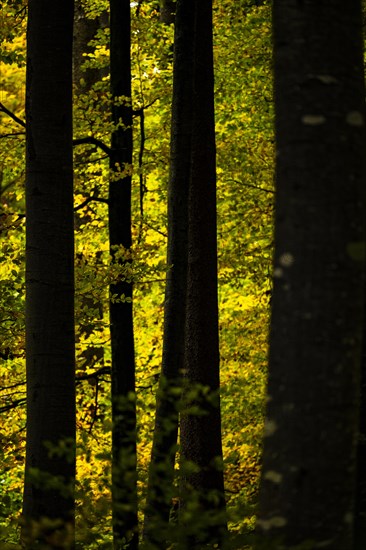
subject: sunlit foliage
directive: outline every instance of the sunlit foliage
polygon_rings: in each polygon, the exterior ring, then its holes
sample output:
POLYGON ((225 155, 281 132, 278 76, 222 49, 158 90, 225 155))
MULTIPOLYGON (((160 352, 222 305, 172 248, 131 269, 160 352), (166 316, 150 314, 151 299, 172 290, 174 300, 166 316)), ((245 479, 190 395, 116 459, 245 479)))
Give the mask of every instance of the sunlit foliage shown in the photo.
MULTIPOLYGON (((111 125, 109 118, 108 28, 101 28, 92 43, 93 52, 85 56, 85 68, 99 69, 100 77, 88 91, 76 86, 74 113, 74 139, 91 137, 98 141, 75 146, 75 179, 77 383, 78 468, 77 481, 77 537, 80 548, 111 548, 110 455, 110 365, 108 299, 108 285, 115 277, 128 276, 133 278, 137 378, 139 485, 142 511, 152 435, 155 400, 161 357, 164 287, 166 264, 166 190, 169 173, 169 155, 173 27, 159 23, 158 2, 133 3, 132 41, 134 132, 132 273, 118 273, 109 266, 107 222, 108 157, 101 144, 108 148, 111 125)), ((216 79, 216 124, 217 146, 220 328, 224 463, 230 526, 234 534, 248 533, 253 527, 259 473, 267 344, 267 333, 272 245, 273 156, 270 23, 270 9, 266 2, 219 0, 214 3, 214 48, 216 79)), ((15 117, 0 109, 0 243, 2 252, 0 262, 0 352, 1 432, 0 481, 3 498, 0 507, 0 546, 18 542, 17 522, 21 508, 25 428, 24 260, 24 156, 25 36, 25 12, 23 3, 8 0, 3 7, 4 54, 0 66, 0 101, 15 117)), ((84 0, 87 17, 101 16, 107 5, 100 0, 84 0)))

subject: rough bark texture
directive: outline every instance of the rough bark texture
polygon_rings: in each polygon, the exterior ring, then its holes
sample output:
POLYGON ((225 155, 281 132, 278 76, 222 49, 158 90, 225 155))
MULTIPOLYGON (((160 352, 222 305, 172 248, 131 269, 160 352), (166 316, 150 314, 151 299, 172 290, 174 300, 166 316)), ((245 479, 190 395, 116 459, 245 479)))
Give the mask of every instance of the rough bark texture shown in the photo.
POLYGON ((173 91, 170 177, 168 191, 168 240, 167 263, 170 267, 166 281, 162 370, 158 392, 154 436, 149 475, 148 494, 145 515, 144 538, 161 549, 165 543, 169 521, 169 515, 172 504, 174 469, 178 430, 178 407, 181 378, 184 365, 187 273, 188 230, 188 196, 191 160, 192 107, 193 95, 193 65, 194 13, 190 4, 186 1, 178 0, 174 40, 173 91))
POLYGON ((360 365, 365 241, 364 227, 365 205, 365 168, 364 93, 360 2, 306 0, 302 2, 276 0, 273 11, 277 157, 274 278, 269 366, 268 399, 258 530, 265 548, 291 548, 296 545, 337 550, 352 548, 355 477, 355 448, 358 418, 359 369, 360 365))
MULTIPOLYGON (((72 124, 72 48, 73 0, 58 0, 51 4, 45 0, 29 0, 28 4, 26 109, 27 125, 26 196, 26 338, 27 392, 27 443, 23 514, 26 524, 23 534, 24 543, 30 545, 28 525, 44 517, 60 520, 60 528, 65 530, 63 541, 65 548, 73 545, 74 500, 73 493, 75 469, 74 319, 73 230, 72 124), (70 452, 60 456, 52 455, 52 450, 66 442, 70 452), (59 487, 50 488, 57 478, 59 487), (69 488, 67 496, 63 492, 69 488)), ((47 541, 47 534, 41 532, 39 540, 47 541)), ((48 527, 48 535, 52 534, 52 528, 48 527)))
POLYGON ((195 17, 194 66, 194 95, 192 105, 194 119, 192 137, 191 169, 188 212, 189 221, 187 302, 185 368, 187 392, 196 394, 192 402, 185 403, 187 407, 198 406, 199 413, 182 412, 180 437, 181 441, 182 501, 181 518, 184 523, 188 500, 197 507, 195 517, 186 525, 186 534, 191 546, 201 548, 204 543, 220 543, 226 528, 222 459, 220 406, 219 397, 219 366, 216 223, 216 184, 213 63, 212 34, 212 0, 199 0, 194 3, 195 17), (190 474, 186 469, 187 462, 196 464, 196 472, 190 474))
POLYGON ((128 252, 131 246, 131 190, 132 134, 131 78, 130 57, 130 4, 128 0, 110 0, 110 67, 111 91, 114 101, 112 119, 115 126, 112 135, 111 167, 112 175, 109 188, 109 229, 111 252, 112 257, 125 271, 110 288, 111 295, 117 295, 117 300, 111 298, 110 311, 112 358, 112 414, 113 418, 112 441, 112 493, 114 549, 136 549, 138 544, 137 521, 136 431, 134 346, 132 304, 132 282, 128 275, 129 267, 128 252), (127 253, 119 257, 116 253, 123 250, 127 253))

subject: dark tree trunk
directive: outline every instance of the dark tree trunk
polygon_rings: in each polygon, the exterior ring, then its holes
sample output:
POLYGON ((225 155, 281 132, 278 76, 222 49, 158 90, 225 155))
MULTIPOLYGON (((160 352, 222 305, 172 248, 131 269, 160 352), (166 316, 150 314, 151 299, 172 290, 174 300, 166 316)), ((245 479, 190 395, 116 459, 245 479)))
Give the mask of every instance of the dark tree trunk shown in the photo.
POLYGON ((111 167, 112 175, 109 188, 109 228, 111 255, 114 263, 119 265, 121 273, 111 287, 110 315, 112 356, 112 414, 113 418, 112 441, 112 497, 114 544, 115 549, 136 549, 138 544, 136 450, 135 368, 132 305, 132 283, 130 274, 131 222, 131 176, 132 154, 132 123, 130 45, 130 2, 126 0, 110 0, 110 66, 111 92, 114 102, 112 110, 112 119, 114 126, 112 137, 111 167))
POLYGON ((366 337, 365 316, 364 318, 363 347, 361 366, 361 398, 360 417, 359 434, 357 454, 357 471, 356 492, 355 515, 355 523, 354 550, 363 550, 366 546, 366 337))
POLYGON ((75 4, 74 23, 73 61, 73 78, 76 89, 79 93, 89 91, 94 83, 99 80, 101 71, 99 69, 83 68, 83 65, 86 59, 84 54, 93 52, 94 48, 89 45, 90 41, 95 37, 97 31, 100 26, 100 18, 92 19, 88 19, 85 14, 85 10, 81 0, 76 0, 75 4))
MULTIPOLYGON (((102 15, 92 19, 88 18, 86 14, 83 0, 76 0, 74 11, 73 68, 74 101, 82 96, 86 96, 98 81, 109 72, 104 69, 96 68, 83 68, 86 59, 85 54, 92 54, 96 48, 90 45, 90 41, 95 39, 98 29, 109 26, 109 15, 106 10, 102 15)), ((96 367, 97 363, 103 364, 104 358, 104 346, 91 343, 77 357, 77 368, 96 367)), ((96 303, 95 298, 87 294, 79 295, 80 309, 98 309, 98 319, 103 319, 103 302, 96 303)), ((78 324, 76 328, 76 342, 80 342, 80 338, 89 338, 90 343, 100 338, 90 338, 95 329, 95 324, 94 320, 87 323, 78 324)), ((81 163, 87 164, 90 159, 90 152, 77 150, 74 159, 75 164, 81 163)), ((86 223, 91 220, 91 216, 79 216, 77 211, 74 219, 75 231, 79 231, 81 222, 86 223)), ((98 104, 101 114, 106 112, 106 107, 102 92, 98 91, 100 99, 98 104)), ((98 265, 102 254, 97 250, 96 255, 96 264, 98 265)), ((77 258, 88 263, 88 258, 82 254, 77 258)), ((75 185, 79 183, 75 175, 75 185)), ((89 178, 91 173, 87 173, 85 177, 89 178)))
POLYGON ((171 162, 168 195, 168 240, 167 263, 170 267, 166 281, 162 370, 158 391, 153 444, 150 468, 144 528, 144 538, 161 550, 166 540, 173 492, 174 470, 178 429, 178 404, 181 384, 181 376, 184 366, 187 272, 188 226, 188 195, 191 160, 192 107, 193 95, 193 68, 194 12, 190 3, 184 0, 178 0, 174 44, 173 95, 171 141, 171 162))
POLYGON ((160 18, 161 22, 168 25, 174 23, 175 19, 176 6, 177 6, 179 0, 160 0, 160 18))
POLYGON ((274 278, 269 365, 268 400, 258 527, 262 542, 272 549, 310 544, 310 548, 327 547, 337 550, 352 548, 355 477, 355 445, 358 421, 364 264, 365 171, 364 88, 360 1, 345 3, 339 0, 323 3, 313 0, 295 3, 291 0, 277 0, 273 7, 277 163, 274 278))
MULTIPOLYGON (((73 211, 72 138, 72 66, 73 0, 64 0, 51 3, 45 0, 28 0, 27 55, 27 92, 26 105, 27 127, 26 194, 26 331, 27 396, 27 433, 26 464, 23 509, 24 522, 23 541, 29 547, 36 542, 30 540, 31 524, 45 518, 59 520, 54 527, 60 528, 62 542, 67 549, 73 546, 75 456, 74 334, 73 211), (51 451, 64 446, 66 451, 60 455, 51 451)), ((37 538, 45 544, 54 529, 47 524, 37 538)))
POLYGON ((194 4, 195 15, 194 66, 194 93, 192 105, 194 119, 192 137, 191 170, 189 196, 188 281, 187 288, 185 368, 187 391, 196 394, 193 403, 187 402, 186 406, 197 405, 200 414, 181 412, 181 437, 182 504, 181 517, 183 524, 187 498, 194 501, 197 508, 193 521, 188 523, 186 531, 188 539, 191 525, 194 531, 189 545, 201 549, 203 544, 221 543, 226 530, 221 437, 218 322, 217 273, 215 130, 214 115, 214 90, 212 28, 212 0, 197 0, 194 4), (189 461, 198 467, 196 473, 185 474, 185 464, 189 461))

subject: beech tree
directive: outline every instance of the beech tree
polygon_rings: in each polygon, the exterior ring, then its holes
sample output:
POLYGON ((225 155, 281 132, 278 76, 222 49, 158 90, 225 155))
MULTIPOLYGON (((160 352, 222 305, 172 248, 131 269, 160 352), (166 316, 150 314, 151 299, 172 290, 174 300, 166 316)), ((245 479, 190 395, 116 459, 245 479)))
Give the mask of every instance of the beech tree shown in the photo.
POLYGON ((144 538, 162 549, 166 540, 172 502, 175 461, 179 419, 178 406, 184 364, 188 251, 188 200, 191 158, 191 146, 193 115, 192 107, 193 95, 194 12, 190 3, 183 0, 178 0, 175 24, 174 47, 170 174, 168 192, 168 239, 167 262, 169 269, 166 277, 162 367, 157 398, 153 443, 150 467, 144 527, 144 538))
POLYGON ((119 267, 119 273, 110 287, 110 312, 112 359, 112 497, 114 549, 126 548, 133 550, 138 545, 136 450, 135 362, 134 349, 132 298, 132 282, 130 268, 130 251, 132 242, 131 227, 132 121, 130 38, 130 2, 126 0, 110 0, 110 75, 112 102, 112 119, 113 127, 110 160, 111 177, 109 187, 109 233, 111 256, 115 265, 119 267))
POLYGON ((27 378, 27 426, 26 459, 23 510, 24 525, 23 542, 27 547, 39 542, 52 545, 57 531, 57 539, 66 549, 73 546, 75 455, 74 310, 74 284, 72 138, 72 68, 73 0, 58 0, 51 4, 45 0, 28 0, 26 100, 26 356, 27 378))
POLYGON ((100 70, 87 68, 83 70, 83 65, 85 61, 85 53, 92 53, 93 49, 89 44, 91 40, 95 38, 96 33, 101 24, 100 18, 92 19, 86 17, 85 8, 81 0, 75 1, 74 18, 74 28, 73 51, 73 78, 76 89, 78 92, 90 90, 92 86, 100 77, 100 70))
POLYGON ((177 4, 176 0, 160 0, 160 19, 162 23, 169 24, 174 23, 175 18, 176 4, 177 4))
POLYGON ((258 529, 263 548, 327 547, 337 550, 352 548, 356 453, 363 309, 365 233, 364 227, 365 207, 365 100, 360 2, 345 3, 338 0, 322 3, 313 0, 297 3, 287 0, 276 0, 273 7, 276 131, 277 152, 274 280, 270 342, 268 397, 258 529))
POLYGON ((188 498, 195 507, 195 517, 199 518, 199 523, 189 521, 195 531, 191 535, 187 524, 186 534, 191 545, 200 549, 204 543, 221 544, 226 528, 221 436, 218 320, 217 275, 216 184, 216 160, 214 108, 214 83, 212 29, 212 0, 197 0, 191 8, 194 12, 193 99, 191 108, 193 113, 188 211, 188 258, 186 310, 184 403, 181 415, 180 433, 182 510, 181 519, 184 524, 185 512, 192 513, 185 504, 188 498))
POLYGON ((216 225, 216 184, 212 41, 212 2, 189 2, 178 0, 175 24, 171 153, 171 170, 168 198, 168 271, 165 302, 164 337, 162 375, 160 380, 145 521, 145 539, 158 548, 165 547, 173 489, 175 450, 178 427, 177 399, 181 386, 185 387, 180 424, 181 459, 180 476, 180 498, 181 544, 193 546, 209 543, 220 543, 225 533, 226 527, 222 462, 219 378, 216 225), (198 521, 187 519, 194 505, 198 521), (192 403, 189 395, 194 395, 192 403))
POLYGON ((354 538, 354 549, 356 550, 364 548, 366 544, 366 471, 365 467, 366 461, 366 331, 365 322, 364 320, 363 337, 361 368, 361 387, 360 396, 361 400, 360 407, 360 419, 357 454, 357 468, 356 491, 355 507, 354 538))

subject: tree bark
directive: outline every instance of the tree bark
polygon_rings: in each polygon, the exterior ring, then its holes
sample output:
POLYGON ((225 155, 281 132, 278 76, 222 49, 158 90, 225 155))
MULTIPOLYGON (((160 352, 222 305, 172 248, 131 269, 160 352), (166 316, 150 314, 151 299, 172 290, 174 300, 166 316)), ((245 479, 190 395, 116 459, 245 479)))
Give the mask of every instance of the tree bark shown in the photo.
POLYGON ((213 50, 212 37, 212 0, 198 0, 194 3, 195 17, 195 31, 193 64, 194 70, 193 122, 191 164, 188 212, 189 223, 185 363, 185 390, 195 396, 191 402, 185 394, 186 410, 182 411, 180 436, 181 444, 181 485, 182 497, 181 520, 185 524, 184 513, 187 508, 187 500, 196 507, 194 521, 186 523, 186 533, 190 547, 201 548, 203 544, 220 544, 225 536, 226 526, 222 457, 220 404, 217 274, 216 193, 213 50), (191 473, 186 471, 187 462, 195 465, 195 471, 191 473), (200 411, 188 412, 192 406, 200 411))
POLYGON ((189 2, 178 0, 175 29, 173 75, 173 101, 172 106, 170 175, 168 191, 168 239, 167 262, 169 269, 166 280, 162 368, 157 399, 154 434, 149 476, 144 526, 144 538, 160 549, 164 548, 168 537, 169 516, 172 504, 174 473, 178 428, 178 408, 184 359, 186 308, 188 232, 188 196, 191 160, 192 109, 193 93, 193 68, 194 12, 189 2))
POLYGON ((75 1, 74 26, 73 59, 73 79, 76 90, 80 93, 89 91, 95 82, 99 80, 101 76, 101 70, 88 68, 83 70, 83 65, 86 60, 84 54, 93 52, 95 50, 88 44, 95 36, 98 29, 101 26, 100 17, 95 19, 87 19, 84 8, 81 0, 75 1))
POLYGON ((114 548, 134 550, 138 544, 136 450, 135 368, 132 304, 132 281, 130 272, 131 226, 131 188, 132 142, 131 70, 130 51, 130 2, 126 0, 110 0, 110 66, 111 92, 113 101, 112 120, 114 127, 112 134, 112 146, 110 166, 112 175, 109 186, 109 231, 112 262, 119 265, 121 270, 118 280, 111 285, 110 315, 112 356, 112 415, 113 419, 112 438, 112 497, 114 548))
POLYGON ((27 379, 27 431, 26 462, 23 507, 24 528, 22 535, 24 544, 29 547, 37 542, 32 537, 32 524, 37 523, 40 530, 36 540, 48 544, 57 529, 64 548, 73 548, 75 455, 74 314, 74 280, 72 140, 72 58, 73 0, 64 0, 50 3, 45 0, 28 0, 26 102, 26 135, 27 147, 26 170, 26 357, 27 379), (57 521, 53 525, 41 524, 42 517, 57 521))
POLYGON ((176 0, 160 0, 160 18, 161 22, 168 25, 174 23, 175 19, 176 5, 177 7, 178 1, 176 0))
POLYGON ((366 462, 366 326, 365 322, 366 316, 366 296, 365 294, 363 331, 362 340, 361 372, 360 395, 360 404, 359 429, 357 451, 357 472, 356 487, 355 510, 354 535, 354 550, 362 550, 366 545, 366 470, 365 466, 366 462))
POLYGON ((277 162, 276 181, 274 283, 270 343, 268 397, 258 529, 264 547, 285 549, 308 544, 311 548, 326 547, 339 550, 352 547, 355 477, 355 443, 358 423, 360 347, 363 315, 365 184, 365 107, 360 2, 345 3, 340 0, 320 3, 316 0, 295 3, 291 0, 276 0, 273 10, 277 162))
POLYGON ((365 466, 366 462, 366 328, 364 319, 363 336, 363 344, 361 365, 360 406, 360 418, 358 442, 357 453, 357 473, 356 488, 354 536, 354 550, 361 550, 366 547, 366 470, 365 466))

